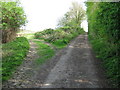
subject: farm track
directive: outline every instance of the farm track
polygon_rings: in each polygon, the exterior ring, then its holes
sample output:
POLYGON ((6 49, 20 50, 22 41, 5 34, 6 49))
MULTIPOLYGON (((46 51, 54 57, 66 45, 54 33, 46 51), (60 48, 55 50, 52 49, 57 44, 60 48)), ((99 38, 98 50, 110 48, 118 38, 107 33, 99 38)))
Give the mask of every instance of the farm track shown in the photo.
POLYGON ((52 59, 47 61, 43 64, 39 66, 34 63, 34 60, 37 58, 41 58, 37 55, 36 50, 37 46, 31 40, 31 54, 29 51, 28 55, 31 57, 27 56, 25 61, 18 69, 14 76, 9 80, 5 83, 3 85, 3 89, 4 87, 7 88, 109 88, 108 82, 105 76, 104 77, 104 72, 102 68, 101 67, 101 63, 97 58, 96 60, 95 55, 92 51, 92 49, 88 41, 87 35, 86 34, 78 36, 76 39, 75 39, 65 48, 56 53, 56 54, 52 59))

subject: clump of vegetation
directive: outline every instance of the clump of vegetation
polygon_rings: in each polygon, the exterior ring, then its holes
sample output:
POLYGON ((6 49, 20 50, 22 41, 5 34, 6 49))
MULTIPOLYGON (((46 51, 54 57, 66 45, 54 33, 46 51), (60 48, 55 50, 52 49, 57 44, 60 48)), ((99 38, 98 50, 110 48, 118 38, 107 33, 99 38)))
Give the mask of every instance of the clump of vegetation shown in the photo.
POLYGON ((0 27, 1 25, 2 35, 2 43, 6 43, 11 41, 15 39, 16 38, 16 34, 19 29, 22 25, 25 25, 26 21, 26 16, 25 16, 23 8, 20 6, 20 2, 17 1, 19 0, 14 1, 16 2, 12 1, 13 2, 0 1, 1 7, 1 18, 2 16, 0 27))
POLYGON ((118 36, 120 32, 120 27, 119 23, 120 17, 119 18, 120 13, 119 8, 120 10, 120 3, 106 2, 95 2, 97 3, 91 2, 87 2, 87 11, 89 27, 89 38, 94 49, 96 53, 98 58, 100 58, 103 62, 104 68, 105 66, 107 76, 111 81, 114 87, 120 87, 120 70, 118 66, 120 62, 120 58, 119 54, 120 48, 119 50, 120 40, 118 36))
POLYGON ((79 28, 77 31, 71 28, 70 30, 70 27, 67 29, 63 27, 61 28, 59 28, 55 30, 51 29, 49 29, 39 32, 35 33, 35 38, 37 39, 41 39, 45 40, 45 41, 50 43, 57 47, 58 48, 62 48, 66 46, 71 40, 80 34, 84 33, 83 29, 79 28))
POLYGON ((29 49, 29 44, 28 40, 24 37, 19 37, 17 38, 13 41, 2 45, 2 80, 5 81, 9 79, 16 69, 22 62, 27 53, 29 49))

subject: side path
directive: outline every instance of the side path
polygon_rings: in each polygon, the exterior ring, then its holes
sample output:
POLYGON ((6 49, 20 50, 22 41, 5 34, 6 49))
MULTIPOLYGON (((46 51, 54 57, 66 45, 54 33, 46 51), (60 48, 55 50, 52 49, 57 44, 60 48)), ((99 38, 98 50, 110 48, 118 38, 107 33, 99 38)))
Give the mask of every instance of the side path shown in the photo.
POLYGON ((29 41, 30 45, 30 48, 28 53, 25 59, 24 60, 24 61, 18 68, 11 79, 4 83, 3 82, 3 86, 2 84, 3 88, 20 88, 24 87, 22 88, 27 87, 33 83, 34 82, 33 77, 36 73, 35 69, 34 71, 35 67, 33 67, 34 65, 34 61, 38 58, 39 58, 38 54, 37 53, 37 49, 36 51, 37 47, 36 43, 32 42, 34 41, 32 40, 29 41))
POLYGON ((81 35, 74 40, 65 48, 56 53, 56 54, 51 60, 45 61, 47 62, 39 66, 37 66, 34 64, 34 60, 40 57, 36 54, 36 50, 37 46, 31 40, 31 50, 28 55, 27 60, 19 67, 17 72, 15 73, 14 77, 4 84, 3 83, 3 87, 18 88, 103 88, 110 87, 107 85, 107 81, 100 66, 99 60, 96 59, 94 54, 92 52, 90 45, 89 46, 87 35, 81 35))

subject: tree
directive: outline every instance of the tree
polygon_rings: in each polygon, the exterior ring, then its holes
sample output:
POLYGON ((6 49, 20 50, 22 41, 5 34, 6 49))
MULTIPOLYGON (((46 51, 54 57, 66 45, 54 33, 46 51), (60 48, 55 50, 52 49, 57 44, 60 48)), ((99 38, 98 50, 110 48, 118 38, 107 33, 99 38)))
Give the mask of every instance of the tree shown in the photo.
POLYGON ((2 18, 1 23, 2 29, 1 27, 2 33, 2 43, 5 43, 10 41, 14 39, 15 39, 16 35, 16 33, 22 25, 25 25, 26 21, 26 16, 25 16, 23 8, 21 7, 19 1, 11 2, 2 2, 1 0, 0 4, 1 2, 1 10, 2 18))
POLYGON ((72 6, 66 14, 64 14, 63 18, 60 19, 58 25, 59 26, 69 26, 76 27, 80 27, 80 25, 85 16, 85 12, 81 5, 76 2, 74 2, 73 1, 72 6))

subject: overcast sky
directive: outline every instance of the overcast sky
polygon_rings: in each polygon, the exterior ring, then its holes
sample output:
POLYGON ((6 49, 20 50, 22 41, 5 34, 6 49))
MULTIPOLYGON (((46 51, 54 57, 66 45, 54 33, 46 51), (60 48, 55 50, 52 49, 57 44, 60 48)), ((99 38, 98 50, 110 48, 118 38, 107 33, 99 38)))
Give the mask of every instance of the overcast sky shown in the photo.
MULTIPOLYGON (((60 18, 68 11, 71 6, 71 4, 73 1, 77 1, 77 2, 82 4, 83 8, 86 9, 86 8, 83 2, 86 0, 28 0, 30 1, 26 0, 20 0, 25 12, 27 16, 28 23, 25 28, 25 29, 34 31, 38 31, 48 28, 52 28, 54 29, 57 25, 59 18, 60 18)), ((84 22, 84 26, 86 23, 87 22, 84 22)))

